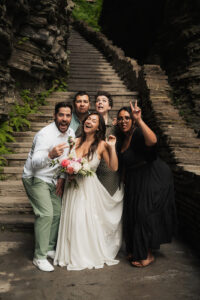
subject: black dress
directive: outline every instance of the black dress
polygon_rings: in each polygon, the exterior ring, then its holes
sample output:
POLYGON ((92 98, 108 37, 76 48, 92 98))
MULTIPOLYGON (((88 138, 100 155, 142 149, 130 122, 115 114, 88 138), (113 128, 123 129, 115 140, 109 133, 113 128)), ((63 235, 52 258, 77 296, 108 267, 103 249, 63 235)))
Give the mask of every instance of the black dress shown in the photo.
POLYGON ((157 155, 156 146, 148 147, 145 144, 142 132, 139 128, 135 128, 129 148, 122 153, 119 150, 119 158, 120 164, 125 170, 125 192, 123 216, 123 230, 127 253, 132 254, 134 261, 139 260, 146 259, 148 254, 148 249, 160 249, 160 244, 171 242, 172 237, 176 224, 176 214, 174 196, 173 177, 169 167, 157 155))

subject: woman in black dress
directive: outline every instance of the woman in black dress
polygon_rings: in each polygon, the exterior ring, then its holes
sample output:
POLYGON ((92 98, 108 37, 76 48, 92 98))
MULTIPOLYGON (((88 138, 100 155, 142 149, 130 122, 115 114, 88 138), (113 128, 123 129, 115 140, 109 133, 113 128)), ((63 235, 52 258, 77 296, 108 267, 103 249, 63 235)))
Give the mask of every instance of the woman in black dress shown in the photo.
POLYGON ((133 266, 140 267, 147 266, 155 260, 151 250, 160 248, 160 244, 171 242, 172 236, 176 222, 173 180, 172 174, 169 168, 157 155, 157 138, 155 134, 145 123, 141 117, 141 110, 137 105, 137 100, 134 106, 130 102, 130 107, 123 107, 118 111, 117 120, 117 126, 119 130, 118 139, 118 148, 119 160, 121 167, 121 172, 124 179, 125 187, 125 192, 123 218, 123 229, 125 242, 129 260, 133 266))

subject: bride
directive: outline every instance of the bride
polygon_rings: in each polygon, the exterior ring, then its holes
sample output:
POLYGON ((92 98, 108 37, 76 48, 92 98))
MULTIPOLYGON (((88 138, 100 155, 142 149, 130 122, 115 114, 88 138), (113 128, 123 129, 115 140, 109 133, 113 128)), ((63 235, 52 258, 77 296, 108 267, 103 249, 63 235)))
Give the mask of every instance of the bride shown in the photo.
MULTIPOLYGON (((62 201, 62 210, 56 252, 54 261, 54 265, 67 266, 67 270, 78 270, 96 268, 102 268, 104 264, 111 265, 116 265, 119 261, 115 259, 121 245, 121 222, 122 208, 123 188, 119 189, 112 197, 98 179, 96 173, 92 176, 84 177, 77 177, 78 187, 70 186, 66 183, 62 201)), ((114 171, 118 170, 118 161, 115 149, 116 138, 113 136, 109 136, 108 141, 104 142, 105 134, 105 123, 103 118, 100 114, 95 112, 90 114, 83 122, 83 128, 81 137, 77 138, 72 153, 78 158, 86 157, 90 167, 95 173, 100 161, 102 157, 110 169, 114 171)))

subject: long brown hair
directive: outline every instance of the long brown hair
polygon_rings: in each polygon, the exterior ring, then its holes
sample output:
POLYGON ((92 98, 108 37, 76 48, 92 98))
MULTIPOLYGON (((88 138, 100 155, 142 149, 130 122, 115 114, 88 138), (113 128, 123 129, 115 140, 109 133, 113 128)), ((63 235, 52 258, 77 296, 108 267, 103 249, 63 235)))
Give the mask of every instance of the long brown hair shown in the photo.
POLYGON ((95 112, 91 113, 83 120, 82 125, 82 130, 80 138, 80 142, 77 148, 81 147, 81 146, 86 139, 86 135, 84 131, 84 124, 86 120, 87 120, 89 116, 93 115, 97 115, 99 119, 99 127, 97 131, 95 132, 94 139, 93 143, 91 145, 87 154, 87 157, 90 161, 93 157, 93 155, 97 148, 101 140, 105 140, 105 136, 106 128, 104 119, 98 112, 95 112))

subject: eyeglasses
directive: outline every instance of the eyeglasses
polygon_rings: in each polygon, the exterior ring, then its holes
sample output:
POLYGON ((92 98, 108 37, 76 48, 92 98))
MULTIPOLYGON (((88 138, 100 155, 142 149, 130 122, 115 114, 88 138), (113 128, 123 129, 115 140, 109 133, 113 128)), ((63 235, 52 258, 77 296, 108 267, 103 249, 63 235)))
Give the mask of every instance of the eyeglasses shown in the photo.
POLYGON ((131 118, 128 116, 124 116, 126 117, 118 117, 117 120, 118 122, 122 122, 124 120, 125 121, 129 121, 131 118))

